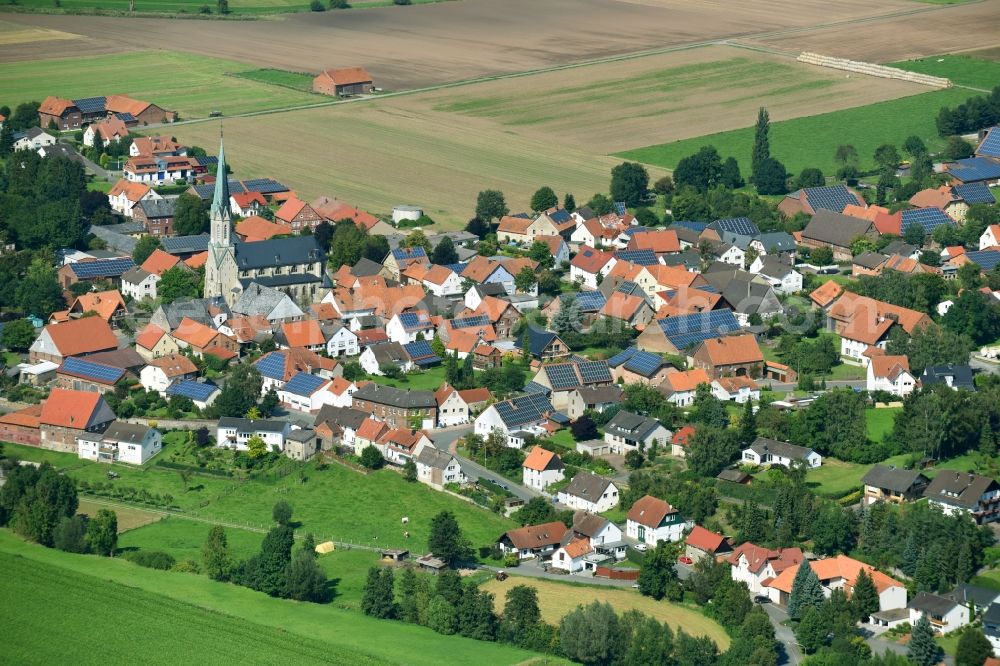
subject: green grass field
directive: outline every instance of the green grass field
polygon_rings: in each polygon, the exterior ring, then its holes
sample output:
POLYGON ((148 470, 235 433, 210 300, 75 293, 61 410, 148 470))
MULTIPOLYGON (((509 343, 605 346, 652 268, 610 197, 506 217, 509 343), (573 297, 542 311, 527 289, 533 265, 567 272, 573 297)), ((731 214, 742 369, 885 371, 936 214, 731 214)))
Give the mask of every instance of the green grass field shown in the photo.
POLYGON ((901 408, 883 408, 881 409, 869 409, 865 411, 865 417, 867 434, 870 439, 875 442, 882 442, 888 434, 892 431, 895 415, 901 411, 901 408))
POLYGON ((74 664, 106 664, 111 653, 119 663, 174 664, 181 662, 205 664, 257 663, 274 665, 291 663, 408 664, 435 666, 442 663, 517 664, 538 656, 518 649, 454 636, 444 637, 424 627, 376 620, 329 605, 318 605, 274 599, 245 588, 211 581, 202 576, 146 569, 122 560, 75 555, 28 544, 4 530, 0 531, 0 565, 4 572, 4 584, 0 586, 0 611, 7 620, 0 648, 0 662, 22 664, 49 664, 65 661, 67 646, 72 645, 74 664), (53 609, 58 609, 58 621, 40 621, 52 617, 53 609))
POLYGON ((985 60, 963 55, 941 55, 927 58, 891 63, 891 66, 911 71, 948 78, 956 85, 967 86, 988 90, 1000 84, 1000 62, 985 60))
POLYGON ((168 51, 133 52, 124 57, 120 54, 102 55, 69 59, 51 59, 1 63, 0 68, 3 103, 13 108, 16 104, 33 100, 40 101, 48 95, 77 98, 115 92, 154 103, 165 109, 179 112, 181 119, 205 117, 213 110, 220 110, 226 115, 312 103, 319 99, 315 95, 256 80, 225 76, 226 72, 246 71, 246 64, 226 60, 168 51))
MULTIPOLYGON (((942 149, 944 142, 936 133, 935 119, 941 107, 957 105, 969 97, 969 90, 951 89, 925 93, 856 108, 772 123, 770 134, 771 154, 783 162, 790 173, 797 174, 805 167, 817 167, 830 176, 837 170, 833 158, 838 145, 853 143, 861 158, 862 168, 873 167, 873 151, 884 142, 900 146, 909 135, 921 136, 931 151, 942 149)), ((617 156, 670 169, 675 168, 679 160, 707 145, 715 146, 722 156, 735 156, 741 165, 749 165, 753 140, 753 126, 741 129, 621 152, 617 156)))
POLYGON ((267 84, 284 86, 306 92, 312 92, 313 74, 275 69, 265 68, 233 73, 233 76, 267 84))
POLYGON ((394 379, 386 377, 376 376, 370 378, 377 383, 403 389, 436 391, 445 381, 445 368, 443 364, 417 373, 405 375, 399 379, 394 379))
POLYGON ((806 480, 809 485, 814 485, 813 489, 817 494, 828 497, 839 498, 861 488, 861 479, 872 466, 848 462, 829 457, 824 457, 820 468, 808 470, 806 480))

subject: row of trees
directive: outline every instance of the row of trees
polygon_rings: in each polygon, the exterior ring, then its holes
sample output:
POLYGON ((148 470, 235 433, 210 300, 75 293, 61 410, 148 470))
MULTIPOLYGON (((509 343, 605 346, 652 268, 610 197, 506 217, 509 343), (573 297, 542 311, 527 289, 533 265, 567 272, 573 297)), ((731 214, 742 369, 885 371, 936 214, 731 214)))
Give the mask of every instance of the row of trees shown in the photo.
POLYGON ((996 86, 988 96, 972 96, 963 103, 954 108, 942 107, 936 119, 936 124, 940 136, 946 136, 959 135, 977 131, 981 129, 1000 124, 1000 86, 996 86))

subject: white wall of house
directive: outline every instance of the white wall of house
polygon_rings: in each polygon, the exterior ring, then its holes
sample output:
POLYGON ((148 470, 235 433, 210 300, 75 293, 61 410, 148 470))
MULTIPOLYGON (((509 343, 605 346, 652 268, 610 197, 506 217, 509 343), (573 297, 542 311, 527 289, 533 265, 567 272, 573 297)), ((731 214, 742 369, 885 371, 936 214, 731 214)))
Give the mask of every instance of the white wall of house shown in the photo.
POLYGON ((442 284, 438 284, 425 280, 423 281, 423 285, 436 296, 445 297, 461 294, 463 280, 453 270, 442 284))
POLYGON ((290 430, 290 426, 286 423, 284 430, 280 432, 260 431, 245 431, 232 428, 217 427, 216 447, 225 448, 235 448, 241 451, 247 450, 247 441, 255 435, 261 437, 270 450, 281 452, 284 448, 284 437, 290 430))
POLYGON ((332 357, 345 356, 355 356, 359 354, 358 338, 356 334, 352 332, 346 327, 342 327, 335 333, 331 337, 326 344, 326 348, 328 355, 332 357))
POLYGON ((822 456, 814 451, 810 451, 803 459, 795 459, 770 453, 767 454, 767 460, 763 459, 756 452, 749 448, 743 450, 742 455, 743 462, 758 465, 777 465, 789 467, 794 463, 805 463, 808 468, 817 468, 821 466, 822 460, 822 456))
MULTIPOLYGON (((867 343, 841 336, 841 356, 860 362, 865 368, 869 362, 869 358, 863 355, 869 346, 867 343)), ((880 349, 885 349, 887 344, 887 339, 883 338, 875 346, 880 349)))
POLYGON ((457 391, 452 391, 446 399, 438 406, 438 427, 447 427, 467 423, 470 417, 468 404, 461 397, 457 391))
POLYGON ((555 483, 564 479, 564 469, 535 470, 527 467, 523 467, 523 485, 542 491, 550 484, 555 483))
POLYGON ((775 573, 772 565, 768 563, 762 567, 760 571, 754 572, 749 569, 749 561, 745 555, 741 555, 736 566, 731 566, 731 578, 735 581, 745 583, 749 589, 750 594, 759 594, 763 591, 762 581, 768 578, 775 578, 775 573))
POLYGON ((869 362, 867 370, 866 390, 871 391, 885 391, 899 397, 905 397, 914 391, 916 386, 916 380, 909 372, 901 372, 894 381, 887 377, 882 376, 876 377, 874 373, 873 365, 869 362))
POLYGON ((618 489, 612 482, 602 495, 596 502, 592 502, 584 498, 572 495, 564 491, 560 491, 557 497, 559 502, 570 508, 577 510, 584 510, 593 513, 602 513, 611 509, 618 505, 620 498, 618 489))
POLYGON ((157 366, 147 365, 140 372, 140 382, 144 389, 148 391, 154 391, 162 394, 173 380, 167 376, 163 369, 157 366))
POLYGON ((574 573, 582 570, 584 565, 584 555, 573 559, 566 553, 565 548, 559 548, 553 554, 551 564, 553 568, 566 571, 570 573, 574 573))
MULTIPOLYGON (((969 608, 961 604, 956 604, 947 614, 940 618, 929 617, 933 629, 937 632, 944 634, 950 633, 970 623, 970 615, 969 608)), ((910 608, 910 624, 914 626, 923 614, 920 610, 910 608)))
POLYGON ((123 295, 138 301, 146 297, 154 299, 157 298, 157 284, 160 279, 156 274, 149 274, 140 283, 133 283, 123 280, 121 284, 121 290, 123 295))
POLYGON ((682 539, 686 530, 694 524, 684 521, 683 517, 678 514, 672 514, 666 518, 667 522, 663 525, 652 528, 631 520, 626 520, 626 535, 643 543, 654 546, 663 541, 676 542, 682 539))
POLYGON ((160 451, 162 447, 162 435, 158 430, 151 428, 146 434, 144 440, 140 443, 136 444, 121 442, 117 442, 118 461, 138 465, 144 464, 146 462, 160 451))

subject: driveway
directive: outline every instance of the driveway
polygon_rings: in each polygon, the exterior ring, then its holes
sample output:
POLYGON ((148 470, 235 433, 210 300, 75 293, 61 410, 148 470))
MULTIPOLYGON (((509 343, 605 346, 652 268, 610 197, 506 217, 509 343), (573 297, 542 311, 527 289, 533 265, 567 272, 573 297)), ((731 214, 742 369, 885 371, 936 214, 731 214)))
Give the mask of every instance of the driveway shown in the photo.
POLYGON ((781 623, 788 621, 788 615, 785 610, 772 603, 759 604, 767 614, 775 630, 775 635, 781 647, 779 654, 779 664, 788 664, 794 666, 801 662, 802 658, 795 635, 791 628, 781 623))
POLYGON ((629 580, 617 580, 595 577, 590 574, 561 574, 544 571, 537 559, 523 561, 518 567, 508 568, 494 567, 483 565, 479 568, 495 571, 502 570, 513 576, 520 576, 558 581, 568 583, 580 583, 621 588, 631 588, 636 582, 629 580))
POLYGON ((437 448, 450 453, 457 458, 466 474, 471 478, 485 479, 506 488, 515 496, 526 501, 543 494, 519 484, 497 473, 470 459, 460 455, 456 451, 456 441, 474 430, 471 424, 436 429, 431 432, 433 445, 437 448))

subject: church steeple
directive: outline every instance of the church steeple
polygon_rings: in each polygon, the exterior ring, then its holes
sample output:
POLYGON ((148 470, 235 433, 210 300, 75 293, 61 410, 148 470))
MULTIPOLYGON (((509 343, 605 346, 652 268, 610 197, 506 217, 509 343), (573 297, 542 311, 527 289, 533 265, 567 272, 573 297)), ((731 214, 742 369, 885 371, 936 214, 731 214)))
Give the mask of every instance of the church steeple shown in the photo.
POLYGON ((220 138, 220 145, 214 195, 210 210, 211 230, 211 243, 214 245, 229 246, 231 242, 230 237, 231 233, 230 196, 228 181, 228 176, 224 152, 224 143, 220 138))

